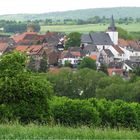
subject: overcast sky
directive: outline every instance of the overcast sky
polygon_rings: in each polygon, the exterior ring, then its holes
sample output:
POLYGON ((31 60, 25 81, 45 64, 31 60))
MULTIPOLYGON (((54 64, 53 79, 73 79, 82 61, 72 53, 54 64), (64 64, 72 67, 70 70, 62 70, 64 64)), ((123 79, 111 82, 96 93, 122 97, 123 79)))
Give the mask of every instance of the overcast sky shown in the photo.
POLYGON ((129 6, 129 7, 133 6, 136 7, 140 7, 140 0, 1 0, 0 5, 0 14, 8 14, 25 13, 43 13, 55 11, 62 11, 79 9, 94 8, 111 7, 124 7, 129 6))

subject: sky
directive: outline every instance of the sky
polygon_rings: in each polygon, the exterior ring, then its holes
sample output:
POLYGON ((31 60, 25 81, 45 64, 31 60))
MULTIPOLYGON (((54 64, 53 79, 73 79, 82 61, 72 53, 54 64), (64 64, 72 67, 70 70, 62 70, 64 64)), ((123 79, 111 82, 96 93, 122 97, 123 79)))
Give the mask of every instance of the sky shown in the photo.
POLYGON ((113 7, 140 7, 140 0, 0 0, 0 15, 7 14, 27 13, 44 13, 58 11, 63 11, 80 9, 95 8, 113 7))

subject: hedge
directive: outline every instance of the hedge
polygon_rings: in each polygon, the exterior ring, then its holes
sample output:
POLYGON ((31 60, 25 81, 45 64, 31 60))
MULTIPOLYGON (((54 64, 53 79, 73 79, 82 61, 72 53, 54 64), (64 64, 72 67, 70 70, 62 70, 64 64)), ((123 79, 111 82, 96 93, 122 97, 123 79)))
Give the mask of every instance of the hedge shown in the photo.
POLYGON ((109 101, 105 99, 97 100, 99 99, 92 98, 87 100, 71 99, 70 99, 66 97, 54 97, 51 103, 51 113, 55 123, 57 124, 74 125, 86 125, 90 126, 107 127, 112 127, 112 128, 116 127, 120 128, 121 127, 133 129, 134 128, 139 129, 140 127, 140 104, 136 103, 128 103, 121 100, 109 101))

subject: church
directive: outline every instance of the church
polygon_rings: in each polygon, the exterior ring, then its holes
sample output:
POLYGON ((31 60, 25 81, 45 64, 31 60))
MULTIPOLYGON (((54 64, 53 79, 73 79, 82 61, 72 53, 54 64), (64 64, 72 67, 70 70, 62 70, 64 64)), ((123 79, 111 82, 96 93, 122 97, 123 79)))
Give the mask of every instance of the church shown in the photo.
POLYGON ((118 46, 118 35, 117 28, 116 28, 113 16, 113 14, 110 20, 110 25, 107 30, 106 32, 91 32, 87 34, 82 34, 81 38, 81 42, 84 47, 85 47, 90 44, 91 45, 95 46, 96 47, 98 52, 102 52, 100 51, 105 50, 107 52, 111 52, 114 56, 114 60, 117 60, 122 61, 126 58, 125 57, 123 50, 118 46))

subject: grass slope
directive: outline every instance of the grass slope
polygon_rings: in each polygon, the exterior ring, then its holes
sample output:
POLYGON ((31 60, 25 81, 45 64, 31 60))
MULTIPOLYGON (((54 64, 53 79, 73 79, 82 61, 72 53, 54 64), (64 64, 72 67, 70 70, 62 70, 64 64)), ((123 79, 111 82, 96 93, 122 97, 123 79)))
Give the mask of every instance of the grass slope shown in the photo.
POLYGON ((40 14, 20 14, 6 15, 2 15, 1 14, 0 19, 11 20, 28 20, 43 19, 43 20, 47 18, 56 19, 63 19, 67 18, 78 19, 86 19, 91 17, 98 16, 102 17, 104 16, 109 17, 113 14, 115 18, 119 19, 117 18, 131 17, 135 18, 140 17, 139 10, 140 12, 140 7, 118 7, 114 8, 103 8, 87 9, 77 10, 69 11, 59 12, 55 12, 40 14))
MULTIPOLYGON (((106 25, 100 24, 87 24, 85 25, 62 25, 46 26, 42 26, 41 29, 41 33, 44 33, 49 30, 50 31, 63 32, 68 33, 73 32, 77 31, 75 32, 80 32, 82 33, 92 31, 105 31, 107 29, 108 25, 107 23, 106 25)), ((139 30, 140 32, 140 24, 139 23, 135 23, 126 25, 125 24, 115 25, 121 27, 129 32, 134 31, 138 32, 139 30)))
POLYGON ((85 127, 71 128, 73 127, 62 127, 58 126, 52 127, 46 126, 28 125, 29 126, 13 125, 0 125, 0 139, 126 139, 124 140, 131 139, 140 139, 140 133, 135 130, 131 131, 130 130, 126 130, 120 129, 122 130, 110 129, 103 129, 105 130, 100 129, 96 129, 85 127))

